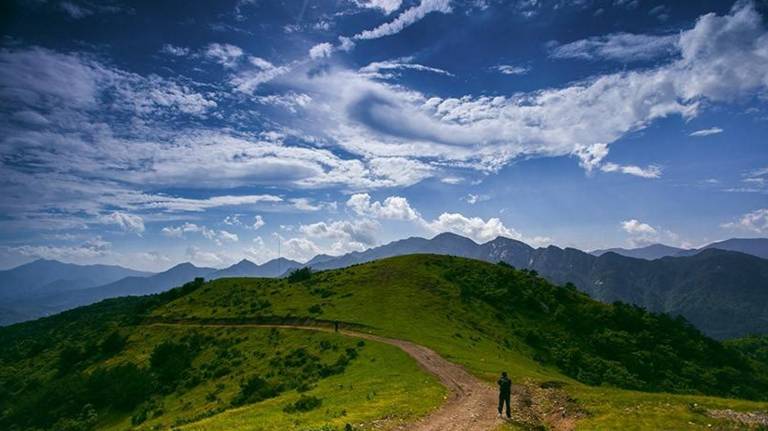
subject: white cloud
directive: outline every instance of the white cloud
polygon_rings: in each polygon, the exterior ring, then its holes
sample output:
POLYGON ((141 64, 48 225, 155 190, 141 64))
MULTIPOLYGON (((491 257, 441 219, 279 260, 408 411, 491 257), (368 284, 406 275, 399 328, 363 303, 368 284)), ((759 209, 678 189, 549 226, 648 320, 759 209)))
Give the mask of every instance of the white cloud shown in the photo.
POLYGON ((523 236, 513 229, 506 227, 500 219, 496 218, 491 218, 484 220, 479 217, 467 217, 459 213, 442 213, 437 219, 425 224, 429 229, 435 232, 451 232, 468 237, 480 243, 492 240, 499 236, 515 239, 519 239, 523 236))
POLYGON ((729 229, 745 231, 760 234, 768 234, 768 208, 761 209, 758 209, 743 215, 740 219, 735 222, 724 223, 722 227, 729 229))
POLYGON ((380 9, 384 14, 389 14, 399 9, 402 3, 402 0, 354 0, 355 4, 359 7, 366 8, 371 8, 380 9))
POLYGON ((530 67, 525 66, 505 65, 499 65, 492 67, 492 69, 506 75, 524 75, 531 71, 530 67))
POLYGON ((336 210, 336 202, 315 202, 308 198, 292 198, 288 201, 290 201, 293 207, 301 211, 313 212, 323 210, 336 210))
POLYGON ((223 196, 214 196, 209 198, 201 199, 158 196, 147 197, 146 202, 142 203, 142 207, 147 208, 163 209, 169 211, 176 211, 199 212, 212 208, 221 207, 246 205, 250 205, 262 203, 275 203, 284 201, 279 196, 269 195, 243 195, 237 196, 225 195, 223 196))
POLYGON ((250 57, 249 62, 250 66, 242 70, 230 79, 230 83, 240 92, 248 94, 253 94, 256 89, 261 85, 270 81, 290 71, 290 67, 286 66, 276 66, 264 59, 259 57, 250 57))
POLYGON ((656 243, 662 243, 685 248, 690 248, 691 244, 681 239, 679 235, 670 230, 659 227, 655 227, 635 219, 625 220, 620 224, 622 229, 629 235, 628 240, 629 245, 633 247, 641 247, 656 243))
POLYGON ((367 193, 353 194, 348 200, 346 205, 359 215, 368 216, 381 219, 398 220, 408 220, 412 221, 421 219, 421 215, 411 207, 407 199, 399 196, 389 196, 382 202, 377 201, 371 202, 371 197, 367 193))
POLYGON ((379 224, 371 220, 363 219, 355 221, 342 221, 322 222, 306 225, 300 225, 299 231, 312 238, 322 238, 340 241, 341 244, 347 244, 345 247, 351 250, 358 250, 362 248, 373 246, 377 243, 376 234, 379 228, 379 224))
POLYGON ((222 245, 227 242, 238 242, 239 238, 237 234, 224 230, 219 230, 211 229, 205 226, 187 222, 179 226, 167 226, 162 229, 161 232, 164 236, 171 238, 185 238, 185 233, 199 233, 205 238, 214 242, 218 245, 222 245))
POLYGON ((409 57, 377 62, 373 62, 359 69, 358 72, 368 77, 377 78, 389 78, 393 76, 389 71, 400 70, 410 70, 430 72, 450 76, 455 76, 452 74, 444 70, 419 64, 412 63, 413 58, 409 57))
POLYGON ((371 30, 364 31, 354 36, 354 39, 364 40, 380 38, 398 33, 407 27, 422 19, 428 14, 434 12, 451 13, 452 9, 450 5, 450 0, 422 0, 419 4, 404 11, 392 21, 381 25, 371 30))
POLYGON ((68 14, 71 18, 75 19, 79 19, 84 18, 88 16, 93 15, 93 11, 89 9, 71 2, 69 1, 62 1, 59 5, 62 10, 68 14))
POLYGON ((257 230, 264 226, 266 223, 264 220, 261 215, 256 215, 252 224, 251 227, 253 230, 257 230))
POLYGON ((167 54, 174 56, 180 57, 189 56, 190 52, 189 48, 182 47, 169 44, 164 44, 162 48, 161 47, 161 52, 167 54))
POLYGON ((229 232, 225 230, 220 230, 217 235, 217 240, 222 243, 227 242, 238 242, 239 238, 237 234, 229 232))
POLYGON ((724 130, 718 127, 713 127, 711 128, 703 129, 695 131, 689 134, 689 136, 696 137, 702 137, 717 134, 722 133, 724 130))
POLYGON ((320 59, 330 57, 333 51, 333 44, 327 43, 320 43, 315 45, 309 50, 309 54, 310 58, 315 59, 320 59))
POLYGON ((480 202, 486 201, 490 199, 490 195, 480 194, 478 195, 470 193, 465 196, 461 199, 468 203, 472 205, 473 205, 480 202))
POLYGON ((633 165, 620 165, 613 163, 605 163, 599 168, 604 172, 618 172, 639 177, 653 179, 661 177, 661 168, 657 166, 653 165, 643 168, 633 165))
POLYGON ((636 219, 631 219, 622 222, 621 225, 623 230, 631 234, 656 234, 657 230, 649 224, 640 222, 636 219))
POLYGON ((659 57, 673 54, 679 51, 678 43, 679 35, 663 35, 659 36, 653 35, 622 33, 615 33, 607 35, 588 38, 553 47, 549 55, 555 58, 572 58, 591 60, 603 59, 627 62, 648 60, 659 57))
POLYGON ((193 264, 201 266, 212 266, 214 267, 222 265, 224 263, 224 259, 216 253, 203 250, 196 246, 189 246, 186 250, 186 256, 193 264))
POLYGON ((111 255, 111 243, 103 240, 98 236, 79 245, 74 246, 26 245, 8 247, 8 251, 29 257, 58 260, 65 262, 85 262, 92 263, 94 259, 111 255))
POLYGON ((306 261, 320 253, 320 248, 311 240, 304 238, 292 238, 282 242, 281 248, 283 255, 287 258, 299 261, 306 261))
POLYGON ((243 50, 235 45, 227 44, 211 43, 206 48, 204 55, 227 68, 232 68, 236 66, 244 54, 243 50))
POLYGON ((143 219, 140 216, 117 211, 112 212, 112 213, 104 215, 100 218, 101 223, 118 225, 121 229, 139 234, 145 231, 145 227, 143 219))

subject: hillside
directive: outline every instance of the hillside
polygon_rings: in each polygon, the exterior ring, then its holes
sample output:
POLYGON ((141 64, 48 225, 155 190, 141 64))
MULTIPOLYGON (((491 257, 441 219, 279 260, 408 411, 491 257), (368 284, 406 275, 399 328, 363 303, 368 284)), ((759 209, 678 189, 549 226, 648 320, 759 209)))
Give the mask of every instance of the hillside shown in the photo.
MULTIPOLYGON (((645 424, 635 429, 682 429, 714 422, 725 429, 738 428, 724 419, 713 419, 707 411, 717 409, 755 410, 768 408, 768 404, 689 395, 669 395, 668 392, 760 399, 768 392, 768 378, 763 364, 704 336, 685 322, 624 305, 606 305, 591 300, 570 286, 556 287, 530 272, 456 257, 416 255, 387 259, 349 268, 313 274, 306 280, 234 278, 192 283, 161 295, 110 300, 52 317, 0 329, 0 342, 5 347, 0 355, 0 386, 9 389, 0 395, 0 428, 15 425, 62 428, 65 423, 86 424, 82 429, 166 428, 175 423, 180 429, 243 430, 246 424, 260 423, 265 430, 342 429, 348 422, 364 430, 376 423, 378 429, 389 429, 426 413, 440 404, 442 389, 399 350, 369 340, 364 343, 334 334, 311 334, 300 331, 237 327, 237 323, 270 321, 337 320, 383 336, 408 340, 431 348, 489 382, 504 368, 533 395, 539 386, 561 388, 583 414, 578 429, 632 429, 631 424, 645 424), (282 412, 300 400, 310 410, 291 415, 282 412), (622 387, 651 393, 613 389, 622 387)), ((534 407, 546 418, 548 403, 533 396, 534 407)))
POLYGON ((332 269, 408 253, 428 253, 452 255, 494 262, 504 261, 515 267, 534 270, 553 283, 562 284, 569 282, 595 299, 606 302, 620 301, 644 307, 651 311, 682 315, 707 334, 720 339, 741 336, 752 333, 768 333, 768 289, 762 288, 768 285, 768 261, 751 255, 714 249, 706 249, 694 255, 650 260, 626 257, 615 253, 607 253, 597 256, 572 248, 563 249, 553 246, 535 249, 522 242, 501 237, 480 245, 456 234, 444 233, 431 239, 411 238, 361 252, 354 252, 334 259, 326 257, 308 265, 316 269, 332 269))

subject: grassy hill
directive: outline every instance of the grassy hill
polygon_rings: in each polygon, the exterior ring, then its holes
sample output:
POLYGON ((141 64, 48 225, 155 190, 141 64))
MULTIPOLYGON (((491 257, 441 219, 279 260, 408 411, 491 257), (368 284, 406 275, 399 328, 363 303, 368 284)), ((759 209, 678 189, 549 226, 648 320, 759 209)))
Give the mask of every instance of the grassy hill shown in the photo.
MULTIPOLYGON (((230 278, 206 283, 189 283, 180 289, 150 297, 110 300, 49 318, 0 329, 0 429, 99 429, 290 430, 341 430, 349 423, 355 429, 389 429, 422 415, 442 403, 443 388, 396 347, 330 334, 230 326, 239 322, 278 321, 310 319, 346 322, 363 330, 428 346, 481 378, 492 381, 502 369, 534 391, 541 387, 560 387, 585 414, 578 429, 686 429, 711 425, 718 429, 739 429, 740 425, 708 416, 709 409, 768 410, 768 372, 759 355, 746 355, 706 337, 684 321, 621 304, 606 305, 591 300, 571 286, 555 287, 533 273, 483 262, 446 256, 410 255, 287 279, 230 278)), ((547 400, 534 400, 543 414, 548 412, 547 400)))

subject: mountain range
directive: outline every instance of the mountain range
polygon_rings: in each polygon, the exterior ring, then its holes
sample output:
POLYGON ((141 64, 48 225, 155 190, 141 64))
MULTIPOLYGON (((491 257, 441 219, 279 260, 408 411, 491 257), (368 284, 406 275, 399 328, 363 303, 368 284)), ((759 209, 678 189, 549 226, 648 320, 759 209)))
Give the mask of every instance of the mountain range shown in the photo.
POLYGON ((734 239, 716 243, 694 250, 679 249, 658 244, 637 249, 613 249, 587 253, 577 249, 556 247, 534 248, 520 241, 502 237, 480 244, 457 234, 443 233, 431 239, 412 237, 360 252, 354 252, 339 256, 319 255, 305 263, 280 258, 258 265, 245 259, 226 269, 201 268, 188 263, 178 265, 164 272, 152 275, 132 273, 116 281, 117 267, 107 267, 113 280, 99 286, 92 283, 67 285, 66 280, 80 280, 100 266, 80 266, 40 260, 0 273, 0 324, 12 323, 95 302, 109 297, 158 293, 198 277, 209 279, 232 277, 280 277, 297 268, 307 266, 317 270, 334 269, 394 256, 425 253, 457 256, 493 262, 502 261, 520 269, 533 270, 552 282, 560 284, 571 282, 580 290, 603 302, 621 301, 638 305, 653 311, 682 315, 708 335, 718 338, 727 338, 753 333, 768 333, 768 259, 768 239, 734 239), (30 295, 23 296, 25 279, 22 274, 32 278, 35 273, 46 274, 43 281, 28 282, 30 295), (59 273, 66 274, 68 278, 55 279, 59 273), (49 273, 46 265, 53 267, 49 273))
POLYGON ((589 253, 598 256, 611 252, 629 257, 651 260, 667 257, 682 256, 691 256, 707 249, 717 249, 731 251, 735 251, 756 256, 761 258, 768 259, 768 239, 762 238, 736 238, 712 243, 697 249, 686 249, 668 246, 663 244, 652 244, 647 246, 630 249, 622 248, 615 248, 595 250, 589 253))

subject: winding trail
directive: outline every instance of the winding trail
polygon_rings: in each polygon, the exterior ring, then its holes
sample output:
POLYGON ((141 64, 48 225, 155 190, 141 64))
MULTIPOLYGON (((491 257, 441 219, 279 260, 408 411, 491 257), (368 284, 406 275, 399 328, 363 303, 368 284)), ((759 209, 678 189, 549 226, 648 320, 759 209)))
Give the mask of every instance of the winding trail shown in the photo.
MULTIPOLYGON (((496 417, 497 394, 495 388, 473 376, 462 367, 448 361, 431 349, 411 342, 343 329, 337 331, 344 335, 384 343, 398 347, 414 359, 426 371, 436 376, 451 391, 448 400, 438 409, 416 422, 399 429, 413 431, 487 431, 497 429, 504 421, 496 417)), ((259 324, 237 323, 228 324, 164 323, 152 323, 153 326, 193 326, 295 329, 334 333, 334 329, 320 326, 277 324, 259 324)))

